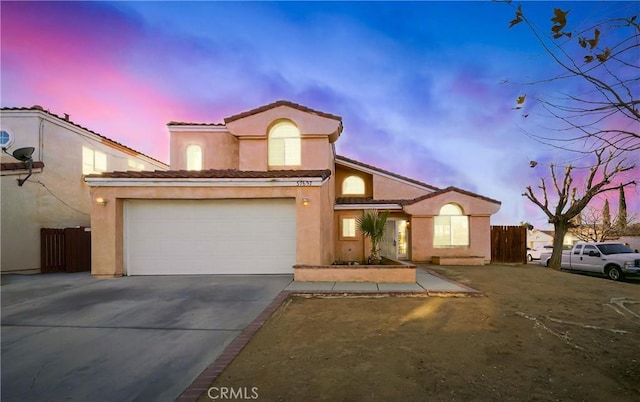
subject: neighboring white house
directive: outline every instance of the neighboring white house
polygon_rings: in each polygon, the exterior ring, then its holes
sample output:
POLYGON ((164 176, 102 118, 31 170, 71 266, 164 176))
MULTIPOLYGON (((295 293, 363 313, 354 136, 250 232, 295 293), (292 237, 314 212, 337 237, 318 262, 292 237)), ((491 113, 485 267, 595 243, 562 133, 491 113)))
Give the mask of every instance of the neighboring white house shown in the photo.
POLYGON ((640 236, 623 236, 615 240, 621 242, 628 245, 631 249, 636 250, 640 250, 640 236))
POLYGON ((83 179, 86 174, 120 170, 168 170, 168 165, 125 146, 70 121, 68 115, 61 117, 45 110, 39 106, 28 108, 0 108, 0 147, 7 150, 1 155, 1 252, 0 256, 1 272, 40 273, 40 228, 89 227, 92 204, 88 186, 83 179), (34 147, 32 175, 20 185, 18 179, 25 179, 29 173, 28 164, 10 156, 17 148, 34 147))
POLYGON ((527 230, 527 248, 534 250, 538 250, 542 248, 547 245, 552 245, 553 241, 553 231, 542 231, 537 229, 527 230))
MULTIPOLYGON (((535 250, 539 250, 546 246, 553 244, 554 234, 554 230, 543 230, 533 229, 527 231, 527 248, 535 250)), ((567 233, 564 238, 563 245, 573 245, 580 240, 571 233, 567 233)))

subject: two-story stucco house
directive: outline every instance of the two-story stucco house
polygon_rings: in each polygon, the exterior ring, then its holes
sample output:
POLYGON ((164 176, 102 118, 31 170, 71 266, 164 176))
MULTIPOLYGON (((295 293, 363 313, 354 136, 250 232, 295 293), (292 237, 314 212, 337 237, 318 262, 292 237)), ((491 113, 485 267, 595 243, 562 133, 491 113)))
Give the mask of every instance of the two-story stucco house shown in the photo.
POLYGON ((102 199, 104 203, 94 203, 92 213, 93 275, 101 277, 156 274, 253 274, 292 273, 294 264, 325 265, 337 261, 363 261, 368 253, 366 241, 356 228, 356 217, 367 209, 387 210, 391 213, 382 253, 390 258, 430 261, 437 257, 479 257, 482 262, 490 261, 490 216, 498 211, 501 202, 453 187, 443 189, 335 154, 335 145, 343 131, 342 118, 287 101, 280 101, 223 119, 221 124, 170 122, 170 171, 113 172, 87 176, 93 200, 102 199))
POLYGON ((1 157, 1 253, 0 260, 2 273, 40 273, 40 228, 89 227, 92 204, 88 185, 83 181, 84 175, 114 170, 135 170, 168 169, 168 165, 107 138, 72 122, 67 115, 61 117, 49 112, 37 105, 30 108, 0 108, 0 144, 3 150, 1 157), (29 170, 28 163, 12 158, 12 150, 34 148, 32 156, 32 175, 28 178, 29 170))

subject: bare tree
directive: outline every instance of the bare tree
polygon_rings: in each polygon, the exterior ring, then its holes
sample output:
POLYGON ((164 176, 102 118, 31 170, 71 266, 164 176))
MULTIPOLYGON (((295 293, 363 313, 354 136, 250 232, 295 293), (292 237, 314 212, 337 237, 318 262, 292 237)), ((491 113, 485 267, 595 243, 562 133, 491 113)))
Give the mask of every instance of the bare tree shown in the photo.
MULTIPOLYGON (((569 229, 569 232, 580 240, 585 241, 590 241, 599 242, 617 239, 625 234, 624 228, 609 224, 607 226, 604 210, 588 206, 581 214, 582 216, 580 223, 569 229)), ((620 215, 619 211, 616 220, 620 215)))
POLYGON ((620 173, 635 169, 635 163, 628 163, 626 159, 617 157, 615 153, 608 153, 608 157, 604 157, 605 149, 599 149, 594 152, 596 160, 590 168, 583 187, 574 186, 573 177, 574 166, 570 165, 565 167, 563 176, 559 179, 554 165, 550 164, 551 180, 555 194, 550 193, 551 189, 548 188, 545 178, 541 178, 540 191, 535 192, 529 185, 523 195, 539 207, 547 215, 549 223, 553 224, 555 232, 553 246, 553 252, 548 266, 560 270, 563 240, 570 228, 574 226, 572 222, 585 208, 594 196, 616 188, 620 185, 624 187, 636 183, 633 179, 613 186, 611 183, 620 173), (555 206, 550 205, 550 196, 557 197, 555 206))
POLYGON ((516 102, 516 109, 523 109, 525 102, 535 101, 546 111, 545 115, 558 121, 558 126, 551 130, 552 134, 527 134, 538 141, 567 150, 583 153, 590 153, 596 150, 605 149, 614 152, 620 151, 631 152, 640 150, 640 64, 637 59, 640 49, 640 26, 637 21, 638 3, 622 3, 616 12, 619 16, 611 18, 604 16, 600 21, 581 27, 571 23, 570 10, 554 9, 550 26, 544 29, 539 29, 523 10, 522 5, 518 5, 509 29, 523 22, 531 31, 544 50, 560 68, 560 73, 536 81, 523 83, 522 85, 543 87, 542 95, 521 93, 516 102), (566 81, 580 89, 570 94, 553 92, 560 81, 566 81))

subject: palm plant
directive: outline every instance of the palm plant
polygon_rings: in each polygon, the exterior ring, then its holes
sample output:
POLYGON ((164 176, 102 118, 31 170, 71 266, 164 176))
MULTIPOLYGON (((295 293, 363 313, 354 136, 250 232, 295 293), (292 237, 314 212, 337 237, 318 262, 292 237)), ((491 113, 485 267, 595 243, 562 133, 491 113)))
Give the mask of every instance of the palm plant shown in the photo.
POLYGON ((371 242, 371 250, 369 258, 369 263, 380 263, 379 246, 380 242, 382 241, 385 233, 385 229, 389 211, 385 211, 381 213, 376 210, 365 210, 363 214, 356 219, 358 229, 362 232, 365 237, 369 237, 371 242))

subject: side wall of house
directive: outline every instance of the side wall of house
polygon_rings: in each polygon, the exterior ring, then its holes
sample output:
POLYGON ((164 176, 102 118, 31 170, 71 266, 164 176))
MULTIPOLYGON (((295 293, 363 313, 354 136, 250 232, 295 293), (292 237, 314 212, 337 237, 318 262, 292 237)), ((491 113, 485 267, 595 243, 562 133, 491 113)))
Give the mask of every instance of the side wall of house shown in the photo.
POLYGON ((186 152, 189 145, 197 145, 201 147, 203 155, 203 169, 238 169, 239 165, 238 157, 239 153, 239 147, 237 138, 225 131, 208 129, 207 127, 200 127, 195 130, 169 126, 170 134, 170 170, 187 170, 187 164, 186 152))
POLYGON ((411 260, 416 261, 431 261, 434 256, 449 257, 484 257, 485 262, 490 263, 491 256, 490 216, 498 211, 500 205, 485 199, 451 191, 421 201, 415 204, 405 206, 405 211, 412 215, 411 222, 411 260), (469 216, 469 245, 452 247, 434 247, 434 217, 438 215, 441 207, 450 203, 456 204, 462 208, 464 215, 469 216))
MULTIPOLYGON (((1 182, 1 272, 40 273, 40 228, 60 228, 82 226, 90 226, 90 215, 94 203, 90 196, 88 185, 83 181, 82 168, 83 164, 82 155, 84 147, 103 152, 107 160, 107 170, 133 170, 129 165, 129 159, 149 166, 149 160, 135 157, 106 145, 94 135, 71 124, 42 112, 30 111, 2 111, 1 128, 12 133, 15 139, 8 152, 23 147, 34 147, 33 161, 43 161, 45 166, 41 171, 36 170, 30 178, 20 187, 17 182, 17 178, 25 178, 26 174, 17 175, 11 171, 2 171, 1 182)), ((4 164, 18 162, 13 158, 3 153, 1 160, 4 164)))

